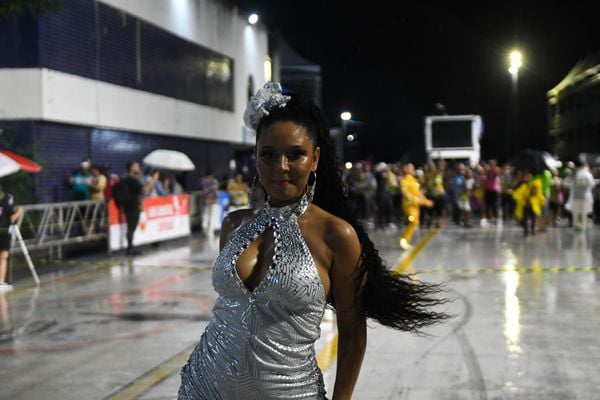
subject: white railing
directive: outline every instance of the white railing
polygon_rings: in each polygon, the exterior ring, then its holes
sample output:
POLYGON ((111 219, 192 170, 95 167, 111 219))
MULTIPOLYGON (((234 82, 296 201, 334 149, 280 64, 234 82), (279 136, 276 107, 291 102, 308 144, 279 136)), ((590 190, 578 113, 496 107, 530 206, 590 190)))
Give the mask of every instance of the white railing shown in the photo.
MULTIPOLYGON (((60 258, 62 254, 62 246, 80 243, 103 240, 108 244, 108 223, 106 202, 88 200, 57 203, 22 205, 23 213, 16 223, 24 239, 25 244, 28 250, 33 251, 47 249, 51 258, 55 255, 60 258)), ((200 191, 190 192, 190 228, 199 227, 201 216, 201 210, 200 191)), ((19 253, 23 251, 17 242, 13 241, 11 248, 11 253, 19 253)))
MULTIPOLYGON (((20 230, 26 246, 30 250, 48 249, 51 257, 56 248, 60 258, 63 245, 108 239, 106 202, 102 201, 85 201, 24 205, 22 215, 16 223, 20 230)), ((16 253, 21 251, 19 244, 13 241, 10 251, 16 253)))

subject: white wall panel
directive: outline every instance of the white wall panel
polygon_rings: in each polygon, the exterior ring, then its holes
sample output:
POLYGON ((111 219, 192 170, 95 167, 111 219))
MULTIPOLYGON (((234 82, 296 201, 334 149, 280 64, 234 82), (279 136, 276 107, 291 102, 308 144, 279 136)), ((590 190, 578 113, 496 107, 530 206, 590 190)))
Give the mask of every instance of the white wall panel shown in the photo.
MULTIPOLYGON (((241 132, 241 123, 247 100, 247 85, 249 76, 253 77, 256 90, 264 84, 264 62, 268 55, 268 36, 266 28, 260 24, 251 26, 247 22, 247 17, 226 1, 204 0, 102 0, 103 3, 122 10, 152 23, 169 32, 228 56, 234 58, 234 107, 235 117, 239 123, 236 130, 237 135, 234 141, 239 142, 243 140, 241 132)), ((220 131, 219 135, 226 134, 220 131)))
POLYGON ((0 119, 38 119, 42 117, 41 73, 39 69, 0 69, 0 119))
POLYGON ((97 100, 98 82, 91 80, 64 73, 46 69, 41 69, 41 76, 40 85, 42 94, 41 98, 42 104, 42 119, 49 119, 55 121, 61 121, 86 125, 94 125, 98 123, 98 105, 97 100))
POLYGON ((245 22, 238 14, 237 8, 231 6, 229 2, 224 2, 212 0, 102 0, 103 3, 130 13, 181 37, 223 53, 234 58, 237 48, 237 43, 234 25, 245 22))
POLYGON ((99 125, 113 127, 117 126, 139 131, 152 131, 176 133, 173 124, 175 117, 175 99, 110 84, 98 83, 99 125))
POLYGON ((15 93, 13 101, 9 101, 12 96, 0 96, 0 119, 38 119, 80 125, 94 126, 155 134, 224 141, 240 143, 242 138, 242 120, 234 113, 124 87, 51 70, 21 69, 0 69, 0 89, 5 93, 15 93))
POLYGON ((2 93, 15 93, 15 96, 0 96, 0 119, 45 119, 60 122, 108 127, 161 134, 221 140, 237 143, 254 141, 254 137, 242 134, 243 114, 247 102, 248 78, 252 75, 255 91, 265 83, 264 62, 268 54, 268 35, 265 27, 259 24, 250 27, 245 17, 229 1, 206 0, 102 0, 102 2, 143 19, 169 32, 233 58, 234 62, 234 113, 93 80, 55 71, 34 69, 0 69, 0 89, 2 93))

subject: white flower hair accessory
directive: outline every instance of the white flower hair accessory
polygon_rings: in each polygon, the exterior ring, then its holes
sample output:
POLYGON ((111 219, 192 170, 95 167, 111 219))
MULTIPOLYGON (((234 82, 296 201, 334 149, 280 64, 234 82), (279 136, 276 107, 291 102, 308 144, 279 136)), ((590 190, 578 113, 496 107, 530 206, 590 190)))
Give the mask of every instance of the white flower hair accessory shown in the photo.
POLYGON ((256 95, 251 97, 247 105, 243 118, 245 126, 255 131, 256 130, 261 119, 269 114, 274 108, 283 108, 292 97, 282 94, 282 88, 280 83, 268 81, 261 89, 257 91, 256 95))

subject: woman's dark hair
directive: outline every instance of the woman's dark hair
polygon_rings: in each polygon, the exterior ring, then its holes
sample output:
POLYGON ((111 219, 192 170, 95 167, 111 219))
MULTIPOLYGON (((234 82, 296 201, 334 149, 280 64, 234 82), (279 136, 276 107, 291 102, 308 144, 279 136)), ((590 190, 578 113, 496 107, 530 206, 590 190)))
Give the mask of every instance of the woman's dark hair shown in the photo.
POLYGON ((387 268, 359 220, 350 209, 340 171, 325 119, 320 109, 311 102, 291 93, 291 99, 285 107, 271 110, 269 114, 261 120, 257 128, 257 140, 264 128, 281 121, 292 122, 306 128, 309 136, 320 149, 320 156, 317 172, 317 181, 313 203, 330 213, 348 222, 355 230, 361 245, 361 253, 360 264, 356 278, 359 293, 357 293, 358 305, 365 316, 387 326, 404 331, 420 332, 422 328, 446 320, 449 316, 442 312, 432 311, 432 307, 446 303, 445 299, 435 298, 441 291, 440 285, 419 282, 406 275, 395 273, 387 268))

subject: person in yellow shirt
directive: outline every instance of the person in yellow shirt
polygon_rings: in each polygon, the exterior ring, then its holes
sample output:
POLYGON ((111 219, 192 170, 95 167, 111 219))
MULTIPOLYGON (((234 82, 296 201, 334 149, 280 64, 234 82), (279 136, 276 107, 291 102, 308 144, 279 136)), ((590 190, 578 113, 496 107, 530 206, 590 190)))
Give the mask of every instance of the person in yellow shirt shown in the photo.
POLYGON ((243 208, 248 208, 250 188, 247 183, 243 179, 243 175, 240 173, 236 173, 235 177, 229 180, 226 189, 228 193, 230 198, 229 211, 231 211, 243 208))
POLYGON ((513 191, 512 195, 515 201, 515 209, 514 214, 516 219, 520 222, 524 229, 524 235, 526 236, 530 233, 535 236, 536 218, 541 215, 542 210, 545 200, 540 181, 532 179, 532 174, 528 171, 524 171, 519 184, 513 191))
POLYGON ((93 165, 91 168, 92 175, 93 177, 90 182, 89 186, 91 195, 90 194, 90 199, 96 201, 105 199, 104 195, 104 191, 107 184, 107 180, 106 176, 102 174, 99 166, 93 165))
POLYGON ((402 209, 408 221, 408 225, 401 236, 400 241, 400 247, 404 250, 408 250, 412 248, 410 242, 415 230, 419 226, 420 210, 420 206, 428 207, 432 207, 433 203, 424 196, 420 189, 420 185, 415 176, 415 169, 413 164, 409 163, 404 166, 404 175, 400 183, 402 198, 402 209))

